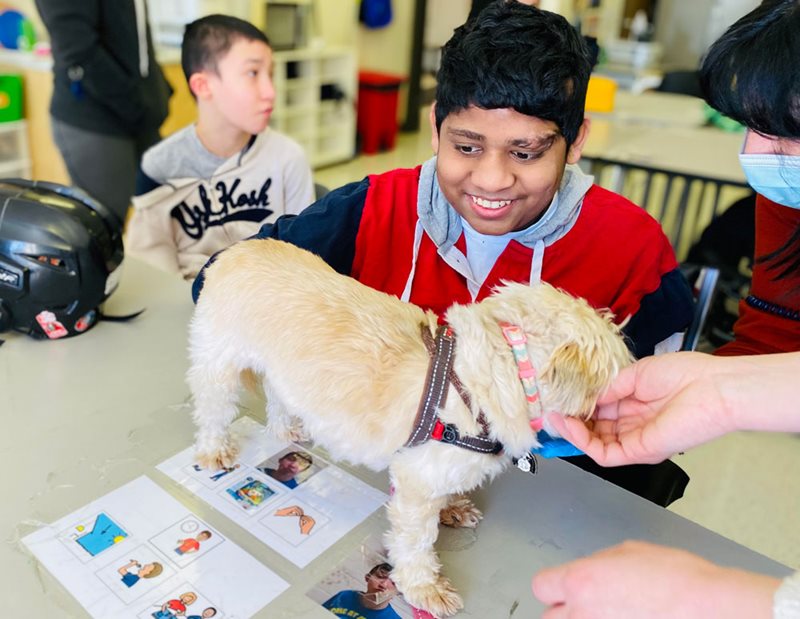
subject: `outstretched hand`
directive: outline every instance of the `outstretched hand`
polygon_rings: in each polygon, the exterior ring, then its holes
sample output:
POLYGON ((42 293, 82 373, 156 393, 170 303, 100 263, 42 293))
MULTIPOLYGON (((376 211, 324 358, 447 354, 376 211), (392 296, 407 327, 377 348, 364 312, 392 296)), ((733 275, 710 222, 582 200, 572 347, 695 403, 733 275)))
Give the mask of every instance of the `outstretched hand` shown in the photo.
POLYGON ((754 618, 771 616, 772 598, 780 583, 778 579, 720 567, 688 552, 641 542, 626 542, 585 558, 539 572, 532 580, 533 594, 550 608, 542 615, 542 619, 558 619, 570 617, 582 617, 594 619, 639 619, 643 617, 666 619, 704 619, 709 616, 754 618))
POLYGON ((598 401, 597 409, 589 423, 555 414, 548 415, 548 423, 565 438, 603 466, 661 462, 676 453, 705 442, 732 430, 724 399, 710 367, 716 360, 709 355, 698 353, 675 353, 643 359, 624 369, 598 401))

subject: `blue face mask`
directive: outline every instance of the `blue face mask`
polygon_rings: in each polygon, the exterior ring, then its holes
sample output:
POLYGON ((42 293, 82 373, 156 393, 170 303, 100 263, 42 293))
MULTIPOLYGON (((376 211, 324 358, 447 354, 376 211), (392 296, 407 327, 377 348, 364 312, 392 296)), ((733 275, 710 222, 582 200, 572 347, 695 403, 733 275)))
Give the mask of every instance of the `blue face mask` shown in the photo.
POLYGON ((774 202, 791 208, 800 209, 800 156, 793 156, 774 154, 748 154, 742 153, 738 156, 748 182, 757 193, 774 202))

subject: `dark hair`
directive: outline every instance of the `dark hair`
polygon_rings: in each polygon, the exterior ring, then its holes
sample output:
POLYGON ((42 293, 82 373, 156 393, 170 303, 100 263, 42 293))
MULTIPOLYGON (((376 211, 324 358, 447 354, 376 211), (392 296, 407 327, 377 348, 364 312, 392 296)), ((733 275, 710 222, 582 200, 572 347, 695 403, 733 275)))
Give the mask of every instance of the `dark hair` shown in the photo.
POLYGON ((796 0, 765 0, 760 6, 733 24, 708 50, 701 66, 700 81, 704 96, 709 105, 760 134, 779 137, 800 139, 800 2, 796 0))
MULTIPOLYGON (((709 105, 758 133, 770 136, 800 140, 800 0, 764 0, 761 5, 737 21, 710 47, 702 63, 700 74, 700 81, 704 96, 709 105)), ((775 272, 775 280, 785 277, 800 268, 800 227, 794 231, 783 245, 771 253, 756 257, 757 263, 770 263, 766 269, 775 272)))
POLYGON ((294 451, 290 451, 285 454, 278 459, 281 460, 290 456, 294 456, 295 458, 299 458, 306 461, 310 467, 313 463, 313 459, 311 455, 307 453, 303 452, 294 451))
POLYGON ((587 49, 582 37, 563 17, 516 1, 497 0, 456 30, 444 47, 437 82, 435 116, 438 131, 447 116, 473 105, 485 109, 512 108, 519 113, 555 122, 569 147, 574 141, 583 122, 586 91, 591 68, 587 49))
POLYGON ((382 570, 388 574, 392 572, 393 566, 388 563, 384 562, 376 565, 366 574, 367 577, 372 575, 376 573, 377 571, 382 570))
POLYGON ((198 19, 188 24, 185 29, 181 49, 181 64, 187 83, 192 74, 205 70, 217 71, 217 62, 226 54, 237 39, 255 40, 270 45, 268 38, 265 34, 251 23, 232 16, 217 14, 213 14, 198 19))

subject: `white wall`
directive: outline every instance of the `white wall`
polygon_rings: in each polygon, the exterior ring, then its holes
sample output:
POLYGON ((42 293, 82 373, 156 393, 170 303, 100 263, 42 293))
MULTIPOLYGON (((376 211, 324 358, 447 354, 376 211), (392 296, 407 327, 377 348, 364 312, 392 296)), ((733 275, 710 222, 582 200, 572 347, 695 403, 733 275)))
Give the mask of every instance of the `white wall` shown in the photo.
POLYGON ((655 39, 663 44, 664 52, 664 69, 695 69, 706 49, 732 23, 758 5, 759 0, 679 0, 659 0, 655 23, 655 39))
MULTIPOLYGON (((385 27, 377 29, 370 29, 359 23, 357 27, 357 35, 358 65, 360 69, 384 72, 408 77, 410 72, 415 0, 392 0, 393 18, 390 24, 385 27)), ((408 91, 406 82, 401 88, 398 110, 398 119, 405 119, 408 91)))
POLYGON ((327 46, 353 46, 358 32, 358 3, 354 0, 314 0, 314 25, 315 35, 323 39, 327 46))
POLYGON ((424 46, 428 48, 441 47, 450 39, 454 30, 465 22, 469 14, 471 6, 471 0, 427 0, 427 6, 424 39, 424 46))
POLYGON ((359 23, 357 29, 357 38, 359 66, 365 69, 405 75, 409 74, 413 32, 414 0, 393 0, 392 4, 393 12, 393 18, 390 24, 385 27, 377 29, 370 29, 359 23))

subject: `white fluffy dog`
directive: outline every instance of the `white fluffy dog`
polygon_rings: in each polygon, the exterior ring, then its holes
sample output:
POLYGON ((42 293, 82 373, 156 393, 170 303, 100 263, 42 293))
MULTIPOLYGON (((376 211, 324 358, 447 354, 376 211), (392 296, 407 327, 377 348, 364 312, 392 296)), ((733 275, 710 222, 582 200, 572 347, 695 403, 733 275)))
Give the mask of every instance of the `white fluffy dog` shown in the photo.
POLYGON ((236 416, 241 373, 251 371, 262 378, 268 405, 268 426, 276 436, 290 441, 309 437, 334 457, 380 470, 388 466, 394 490, 387 509, 392 529, 385 535, 394 581, 409 603, 439 616, 450 616, 464 605, 444 576, 434 549, 439 520, 458 526, 475 526, 482 514, 460 494, 474 489, 538 445, 531 420, 551 411, 574 416, 591 414, 598 395, 631 357, 611 317, 548 285, 506 284, 481 303, 451 306, 444 317, 457 338, 452 362, 469 407, 450 382, 444 389, 446 399, 437 410, 441 423, 463 435, 474 435, 502 443, 502 453, 482 453, 432 439, 407 447, 422 403, 431 356, 420 331, 437 332, 437 316, 336 273, 317 256, 278 240, 249 240, 224 251, 206 271, 205 282, 190 328, 191 366, 188 377, 195 404, 197 462, 211 468, 233 465, 238 452, 227 429, 236 416), (517 361, 499 326, 510 322, 527 335, 527 353, 537 373, 538 397, 526 397, 517 361))

